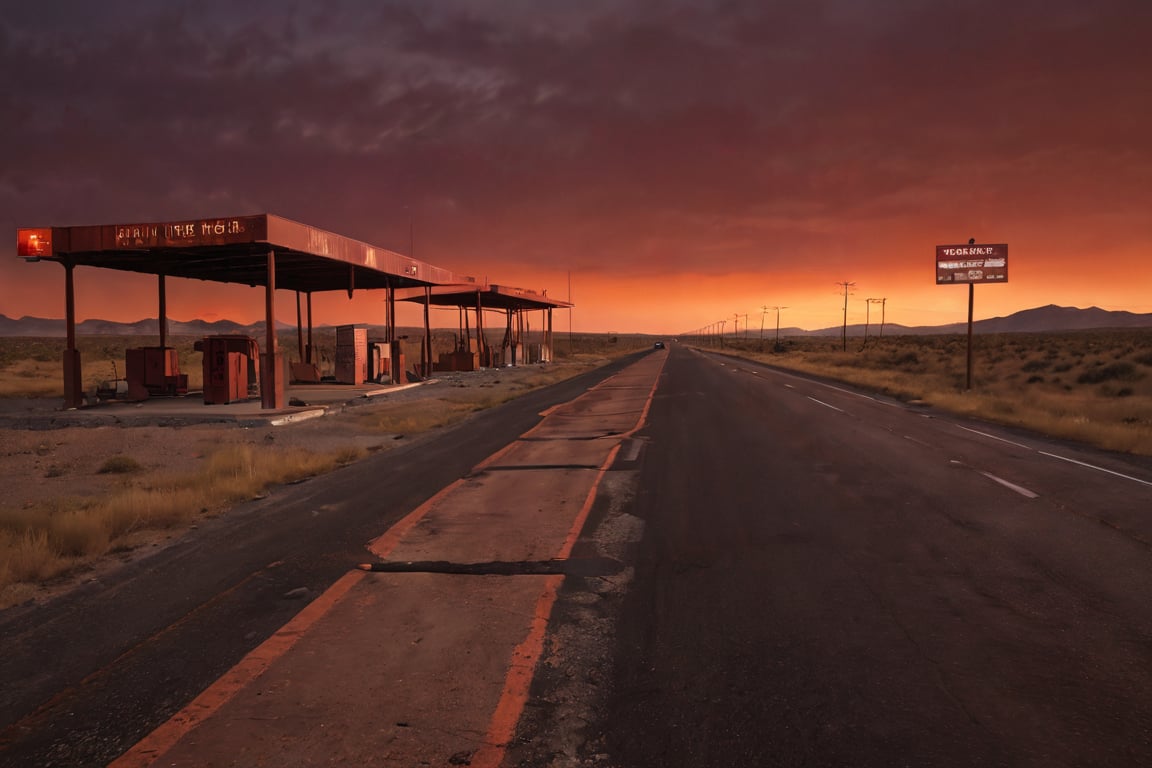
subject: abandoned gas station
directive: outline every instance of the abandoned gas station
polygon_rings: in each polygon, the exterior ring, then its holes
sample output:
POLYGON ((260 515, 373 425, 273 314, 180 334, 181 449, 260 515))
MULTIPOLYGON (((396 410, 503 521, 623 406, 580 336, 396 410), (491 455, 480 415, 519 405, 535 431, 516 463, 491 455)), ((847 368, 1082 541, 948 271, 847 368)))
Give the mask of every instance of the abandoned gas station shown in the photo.
POLYGON ((228 403, 247 398, 250 386, 259 395, 263 409, 284 409, 286 381, 320 381, 314 361, 312 295, 317 292, 379 290, 385 294, 382 338, 369 340, 365 326, 337 326, 336 366, 342 383, 358 384, 365 380, 403 384, 408 371, 397 333, 396 301, 423 304, 424 331, 419 362, 412 371, 427 378, 435 370, 464 370, 552 360, 552 310, 573 306, 530 290, 485 283, 386 249, 270 214, 253 215, 141 224, 118 224, 18 229, 16 255, 30 262, 52 261, 64 267, 66 343, 63 359, 65 407, 84 405, 80 353, 76 345, 75 268, 83 266, 156 275, 159 345, 127 351, 126 375, 130 392, 139 397, 186 392, 187 375, 180 373, 176 350, 168 344, 166 279, 180 278, 263 287, 265 336, 261 350, 258 340, 241 336, 209 336, 197 343, 203 354, 205 404, 228 403), (277 290, 295 291, 297 322, 297 360, 289 365, 277 342, 275 318, 277 290), (456 349, 434 362, 429 311, 432 306, 457 309, 460 328, 456 349), (505 325, 503 341, 494 349, 485 333, 485 312, 500 312, 505 325), (527 346, 524 341, 530 312, 541 312, 542 343, 527 346))

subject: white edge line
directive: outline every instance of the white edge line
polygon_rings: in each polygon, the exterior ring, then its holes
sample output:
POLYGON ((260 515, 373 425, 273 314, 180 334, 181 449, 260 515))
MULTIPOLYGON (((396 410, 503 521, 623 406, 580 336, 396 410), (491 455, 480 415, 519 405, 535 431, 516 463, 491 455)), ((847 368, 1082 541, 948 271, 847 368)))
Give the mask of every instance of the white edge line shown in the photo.
POLYGON ((933 447, 928 443, 907 435, 905 435, 904 438, 905 439, 925 447, 933 447))
POLYGON ((886 400, 882 400, 876 397, 846 389, 818 381, 812 380, 813 383, 841 393, 865 399, 881 405, 898 408, 904 408, 903 404, 890 402, 886 400))
POLYGON ((1026 488, 1015 484, 987 472, 980 471, 980 474, 995 482, 1024 496, 1031 499, 1038 498, 1037 494, 1026 488))
POLYGON ((839 412, 843 413, 846 412, 837 407, 830 404, 817 399, 807 395, 807 399, 826 407, 839 412))
POLYGON ((1040 454, 1088 468, 1109 474, 1135 482, 1152 487, 1152 482, 1147 481, 1121 473, 1074 459, 1043 451, 1036 451, 1040 454))
POLYGON ((995 435, 962 426, 963 425, 955 424, 958 428, 978 435, 1002 442, 1028 450, 1032 450, 1030 447, 995 435))
POLYGON ((814 381, 813 383, 819 384, 819 385, 835 391, 869 400, 876 401, 874 397, 842 388, 822 382, 814 381))

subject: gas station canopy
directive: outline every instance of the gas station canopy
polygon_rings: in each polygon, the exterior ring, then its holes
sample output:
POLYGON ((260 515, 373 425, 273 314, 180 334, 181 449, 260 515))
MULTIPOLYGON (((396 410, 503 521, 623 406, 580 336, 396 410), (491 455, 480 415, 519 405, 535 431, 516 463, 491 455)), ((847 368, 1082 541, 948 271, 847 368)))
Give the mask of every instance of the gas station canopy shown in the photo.
POLYGON ((514 362, 520 342, 525 310, 543 310, 547 316, 545 349, 551 346, 551 309, 571 307, 570 303, 548 299, 546 293, 495 285, 479 285, 472 279, 395 252, 270 214, 261 214, 151 223, 29 228, 17 230, 17 255, 29 262, 52 261, 65 267, 65 304, 67 347, 63 353, 65 405, 78 408, 83 402, 80 355, 75 343, 76 325, 74 267, 85 266, 158 275, 159 359, 168 354, 165 278, 175 277, 264 287, 266 336, 260 362, 260 389, 264 408, 284 407, 284 385, 275 330, 275 292, 282 289, 296 291, 297 317, 300 326, 300 296, 308 295, 308 347, 304 346, 302 329, 298 332, 301 362, 311 364, 311 293, 324 291, 378 289, 387 290, 387 343, 395 342, 395 300, 400 298, 425 304, 425 331, 420 354, 425 376, 432 371, 432 346, 428 310, 432 304, 475 309, 479 359, 490 365, 492 357, 482 334, 482 316, 485 309, 505 310, 507 317, 505 343, 514 362))
POLYGON ((70 264, 254 286, 268 284, 268 252, 275 253, 275 287, 308 293, 319 291, 414 287, 441 284, 471 284, 475 280, 391 251, 270 214, 159 223, 98 225, 24 229, 18 230, 18 255, 28 260, 54 260, 70 264))
POLYGON ((524 311, 571 308, 569 302, 549 298, 546 294, 526 289, 491 284, 485 285, 469 283, 450 285, 435 285, 429 290, 410 288, 396 291, 396 299, 435 306, 472 308, 480 304, 486 309, 496 309, 524 311))

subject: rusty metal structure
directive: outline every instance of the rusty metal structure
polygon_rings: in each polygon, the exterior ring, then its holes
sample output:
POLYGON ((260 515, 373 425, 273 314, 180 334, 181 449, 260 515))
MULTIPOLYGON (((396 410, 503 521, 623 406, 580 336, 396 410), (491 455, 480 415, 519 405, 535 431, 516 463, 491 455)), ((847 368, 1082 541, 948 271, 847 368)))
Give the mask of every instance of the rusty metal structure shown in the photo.
MULTIPOLYGON (((164 222, 56 227, 22 228, 17 231, 17 255, 29 262, 54 261, 65 268, 65 304, 67 344, 63 361, 66 407, 79 407, 83 401, 79 352, 75 343, 75 267, 84 266, 157 275, 159 348, 167 347, 166 278, 175 277, 264 287, 266 336, 259 366, 261 406, 272 409, 284 407, 284 382, 275 332, 275 296, 277 289, 295 290, 300 360, 312 362, 312 293, 326 291, 378 290, 386 291, 386 330, 389 342, 395 341, 395 304, 398 292, 404 292, 404 299, 425 301, 426 361, 431 357, 428 309, 434 287, 471 287, 473 294, 513 297, 518 290, 476 285, 474 279, 389 250, 270 214, 259 214, 164 222), (305 347, 301 297, 306 297, 308 342, 305 347)), ((541 304, 532 292, 525 292, 521 302, 512 308, 523 309, 541 304)), ((568 305, 549 301, 551 306, 568 305)))
MULTIPOLYGON (((404 289, 397 292, 397 299, 424 304, 426 319, 429 306, 454 307, 460 309, 460 343, 454 355, 457 359, 453 366, 458 370, 472 370, 469 366, 490 367, 500 364, 515 365, 525 360, 523 351, 528 312, 538 311, 542 313, 543 340, 539 353, 539 362, 551 362, 553 346, 553 309, 572 308, 570 303, 549 298, 545 293, 493 284, 466 283, 434 286, 427 289, 404 289), (484 312, 499 311, 504 314, 505 332, 499 351, 492 349, 485 336, 484 312), (474 312, 476 338, 473 344, 468 316, 474 312), (468 362, 461 365, 459 361, 461 357, 468 362)), ((429 347, 428 360, 432 356, 429 347)))

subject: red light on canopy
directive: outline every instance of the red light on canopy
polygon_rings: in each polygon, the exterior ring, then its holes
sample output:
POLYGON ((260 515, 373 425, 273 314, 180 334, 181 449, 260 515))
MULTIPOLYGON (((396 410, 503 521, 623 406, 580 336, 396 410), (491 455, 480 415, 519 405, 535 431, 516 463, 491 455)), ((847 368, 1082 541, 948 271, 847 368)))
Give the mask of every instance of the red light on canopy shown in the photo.
POLYGON ((52 255, 52 230, 48 228, 36 228, 32 229, 17 229, 17 255, 25 258, 36 258, 52 255))

